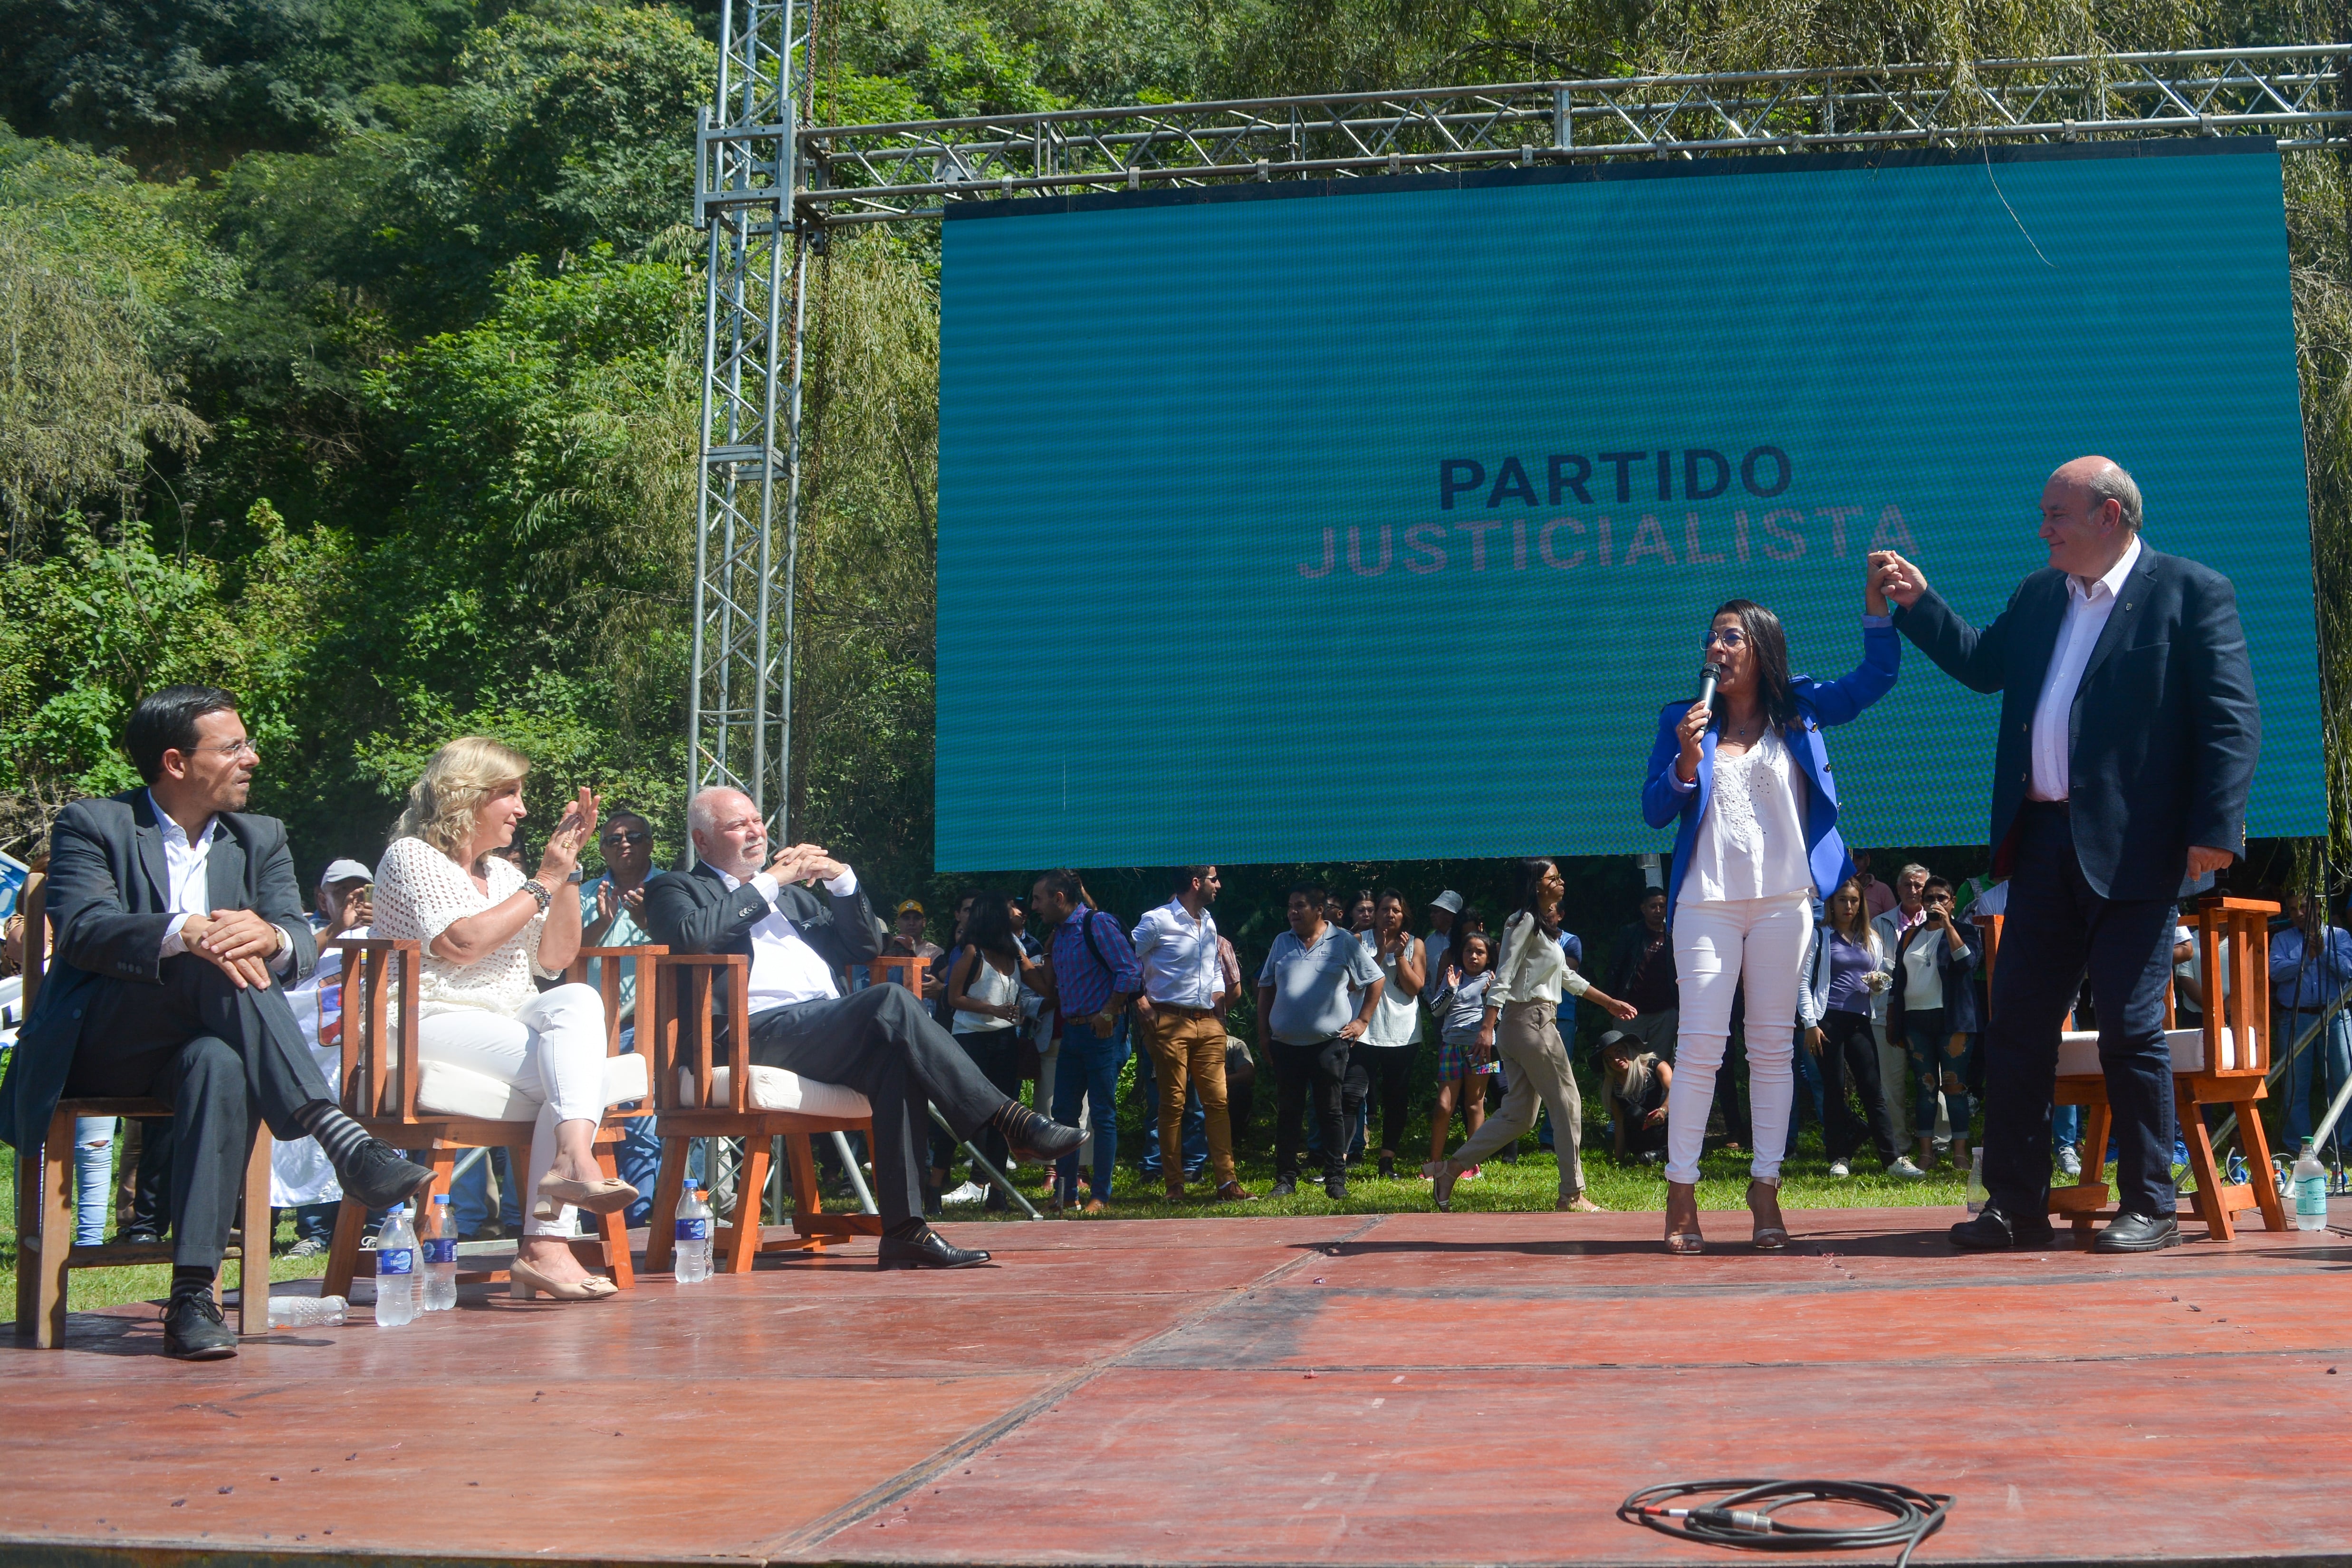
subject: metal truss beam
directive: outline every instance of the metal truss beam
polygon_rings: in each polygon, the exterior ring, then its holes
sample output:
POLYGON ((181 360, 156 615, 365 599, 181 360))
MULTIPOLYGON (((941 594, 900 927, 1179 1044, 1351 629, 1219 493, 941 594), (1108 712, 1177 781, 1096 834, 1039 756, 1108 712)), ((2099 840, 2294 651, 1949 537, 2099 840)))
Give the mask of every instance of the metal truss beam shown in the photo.
POLYGON ((796 139, 805 177, 794 198, 801 221, 834 225, 937 218, 944 200, 1075 193, 1238 182, 1336 178, 1638 157, 1665 158, 2190 134, 2269 133, 2289 149, 2352 141, 2352 110, 2339 106, 2338 83, 2352 47, 2337 44, 1913 65, 1542 82, 1074 110, 803 130, 796 139))
POLYGON ((703 110, 698 123, 696 219, 709 237, 688 747, 688 789, 721 784, 743 789, 781 833, 788 799, 793 596, 796 561, 804 246, 791 216, 796 99, 804 87, 805 33, 796 32, 794 0, 729 0, 723 10, 716 109, 703 110))

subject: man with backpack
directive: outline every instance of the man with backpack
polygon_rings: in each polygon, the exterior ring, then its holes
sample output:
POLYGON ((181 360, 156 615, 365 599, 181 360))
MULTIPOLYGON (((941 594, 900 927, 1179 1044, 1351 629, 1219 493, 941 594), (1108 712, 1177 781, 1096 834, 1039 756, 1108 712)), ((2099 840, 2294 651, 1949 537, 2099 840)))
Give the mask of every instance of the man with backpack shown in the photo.
MULTIPOLYGON (((1076 872, 1061 868, 1043 873, 1034 883, 1029 917, 1044 929, 1062 1036, 1055 1098, 1055 1118, 1066 1125, 1076 1125, 1082 1099, 1091 1118, 1093 1144, 1092 1193, 1084 1211, 1090 1215, 1106 1211, 1111 1193, 1117 1143, 1116 1086, 1129 1050, 1128 1009, 1141 988, 1140 965, 1120 921, 1090 906, 1076 872)), ((1055 1205, 1065 1209, 1076 1203, 1077 1159, 1075 1150, 1057 1162, 1055 1205)))

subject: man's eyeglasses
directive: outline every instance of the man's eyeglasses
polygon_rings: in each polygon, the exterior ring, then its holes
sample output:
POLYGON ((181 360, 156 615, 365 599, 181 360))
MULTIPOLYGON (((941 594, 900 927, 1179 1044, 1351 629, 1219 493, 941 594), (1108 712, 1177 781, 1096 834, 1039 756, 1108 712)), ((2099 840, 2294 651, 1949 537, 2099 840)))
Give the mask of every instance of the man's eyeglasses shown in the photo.
POLYGON ((1745 645, 1746 639, 1743 632, 1738 626, 1710 630, 1703 642, 1703 647, 1712 647, 1719 645, 1727 649, 1736 649, 1745 645))
POLYGON ((639 831, 615 831, 605 834, 603 841, 608 844, 643 844, 650 841, 650 832, 639 831))
POLYGON ((215 747, 199 747, 198 750, 208 751, 231 758, 248 754, 257 756, 257 747, 248 737, 241 738, 215 747))

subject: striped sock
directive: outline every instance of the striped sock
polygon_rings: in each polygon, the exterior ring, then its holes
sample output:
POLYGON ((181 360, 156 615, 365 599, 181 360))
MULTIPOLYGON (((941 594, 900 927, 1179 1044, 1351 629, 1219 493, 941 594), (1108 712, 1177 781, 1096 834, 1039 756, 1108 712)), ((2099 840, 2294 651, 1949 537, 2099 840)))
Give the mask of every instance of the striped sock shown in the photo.
POLYGON ((334 1169, 341 1170, 352 1155, 370 1136, 360 1124, 339 1110, 331 1102, 321 1099, 309 1103, 296 1112, 296 1119, 319 1144, 334 1169))

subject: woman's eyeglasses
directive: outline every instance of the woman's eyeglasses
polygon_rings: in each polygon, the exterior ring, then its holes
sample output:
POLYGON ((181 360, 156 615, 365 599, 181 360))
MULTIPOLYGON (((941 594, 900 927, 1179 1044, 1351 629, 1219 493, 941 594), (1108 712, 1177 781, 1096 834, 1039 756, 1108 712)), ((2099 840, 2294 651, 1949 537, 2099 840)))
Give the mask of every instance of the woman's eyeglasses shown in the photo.
POLYGON ((1726 649, 1738 649, 1745 644, 1746 639, 1743 632, 1738 626, 1710 630, 1703 642, 1703 647, 1711 648, 1719 645, 1726 649))

